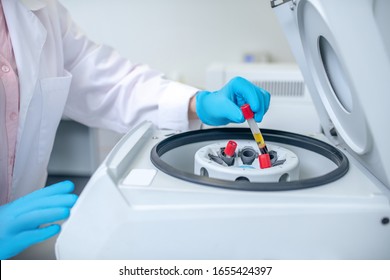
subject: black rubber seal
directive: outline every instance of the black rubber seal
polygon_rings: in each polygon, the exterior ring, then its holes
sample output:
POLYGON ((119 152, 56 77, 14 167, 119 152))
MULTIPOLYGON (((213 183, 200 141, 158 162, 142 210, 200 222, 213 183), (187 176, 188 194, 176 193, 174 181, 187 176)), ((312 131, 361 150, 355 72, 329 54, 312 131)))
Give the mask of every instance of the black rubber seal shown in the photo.
POLYGON ((270 142, 286 144, 306 149, 319 154, 327 158, 336 164, 336 168, 328 173, 317 177, 294 181, 282 182, 253 183, 245 181, 229 181, 201 176, 179 170, 162 160, 160 156, 173 149, 185 145, 206 141, 222 140, 231 139, 234 134, 234 139, 250 140, 254 138, 248 128, 216 128, 214 129, 209 129, 192 131, 174 135, 161 141, 153 147, 150 157, 152 162, 158 169, 171 176, 190 182, 197 184, 226 189, 252 191, 282 191, 297 190, 321 186, 335 181, 341 178, 348 172, 349 166, 349 162, 346 156, 338 149, 322 141, 302 135, 294 133, 276 130, 266 129, 262 129, 263 138, 270 142))

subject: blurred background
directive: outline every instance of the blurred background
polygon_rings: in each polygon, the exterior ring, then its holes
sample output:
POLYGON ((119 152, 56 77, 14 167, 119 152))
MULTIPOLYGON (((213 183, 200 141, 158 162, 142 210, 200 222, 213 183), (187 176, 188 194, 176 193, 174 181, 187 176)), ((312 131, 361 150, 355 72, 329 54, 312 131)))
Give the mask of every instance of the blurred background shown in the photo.
POLYGON ((74 19, 87 34, 94 41, 112 46, 133 62, 140 62, 148 64, 152 67, 165 73, 170 78, 201 88, 206 87, 205 74, 207 69, 211 63, 239 63, 245 61, 245 56, 255 56, 255 62, 295 62, 268 0, 109 0, 60 0, 71 12, 74 19))

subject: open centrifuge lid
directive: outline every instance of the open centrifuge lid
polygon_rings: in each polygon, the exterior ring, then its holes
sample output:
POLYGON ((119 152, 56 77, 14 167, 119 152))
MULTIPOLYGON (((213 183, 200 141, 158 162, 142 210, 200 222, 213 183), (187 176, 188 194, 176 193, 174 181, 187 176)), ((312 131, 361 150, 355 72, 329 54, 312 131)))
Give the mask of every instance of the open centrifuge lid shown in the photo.
POLYGON ((234 139, 246 139, 253 140, 253 136, 248 128, 217 128, 215 129, 197 130, 173 135, 154 146, 151 152, 151 161, 157 168, 169 175, 180 179, 198 184, 228 189, 244 190, 249 191, 282 191, 303 189, 321 186, 335 181, 345 175, 349 168, 349 163, 347 157, 338 149, 322 141, 317 140, 313 138, 294 133, 267 129, 262 129, 262 134, 267 141, 294 146, 308 150, 321 155, 334 163, 336 168, 320 176, 295 181, 281 182, 254 183, 243 181, 230 181, 210 178, 183 171, 165 161, 162 157, 165 153, 182 146, 207 141, 229 140, 234 134, 234 139))
POLYGON ((372 173, 387 186, 390 187, 390 146, 388 142, 390 135, 387 122, 390 118, 390 34, 389 30, 390 20, 388 13, 390 9, 390 1, 386 0, 272 0, 271 5, 277 16, 288 40, 292 51, 299 65, 319 115, 325 134, 337 144, 346 149, 356 158, 372 173))

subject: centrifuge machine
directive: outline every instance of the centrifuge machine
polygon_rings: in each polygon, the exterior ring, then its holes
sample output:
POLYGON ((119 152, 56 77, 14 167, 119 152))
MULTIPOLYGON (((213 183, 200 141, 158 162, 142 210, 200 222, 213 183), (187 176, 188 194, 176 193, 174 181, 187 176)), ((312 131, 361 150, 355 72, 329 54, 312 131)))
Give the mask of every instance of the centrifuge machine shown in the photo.
POLYGON ((276 130, 261 130, 270 151, 275 152, 272 166, 259 169, 258 154, 249 128, 217 128, 177 133, 158 130, 150 123, 144 123, 125 135, 93 175, 73 209, 56 242, 56 256, 60 259, 390 259, 390 151, 388 126, 390 97, 390 46, 389 19, 390 1, 382 0, 309 0, 293 1, 273 0, 271 5, 281 24, 302 72, 320 117, 324 134, 307 136, 276 130), (227 143, 234 143, 235 150, 226 154, 227 143))

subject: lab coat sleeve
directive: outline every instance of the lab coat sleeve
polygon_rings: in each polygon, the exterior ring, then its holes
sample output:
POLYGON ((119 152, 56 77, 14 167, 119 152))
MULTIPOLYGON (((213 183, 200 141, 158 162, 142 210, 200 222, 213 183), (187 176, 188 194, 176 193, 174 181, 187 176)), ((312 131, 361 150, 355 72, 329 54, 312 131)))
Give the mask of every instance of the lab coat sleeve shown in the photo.
POLYGON ((64 113, 68 117, 89 126, 105 128, 124 133, 139 123, 146 120, 153 122, 160 129, 186 130, 200 127, 200 121, 190 123, 188 119, 188 107, 190 98, 198 91, 196 88, 164 79, 160 72, 150 69, 147 65, 139 64, 134 64, 120 55, 110 47, 96 44, 88 39, 72 20, 66 10, 61 6, 59 7, 63 34, 64 66, 73 75, 70 91, 64 113))

